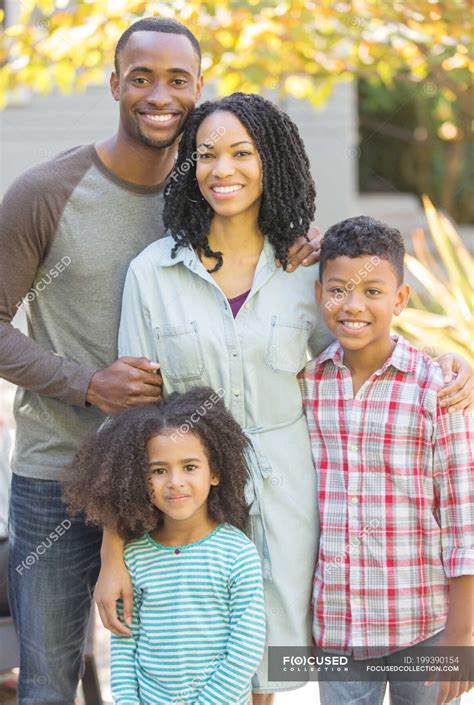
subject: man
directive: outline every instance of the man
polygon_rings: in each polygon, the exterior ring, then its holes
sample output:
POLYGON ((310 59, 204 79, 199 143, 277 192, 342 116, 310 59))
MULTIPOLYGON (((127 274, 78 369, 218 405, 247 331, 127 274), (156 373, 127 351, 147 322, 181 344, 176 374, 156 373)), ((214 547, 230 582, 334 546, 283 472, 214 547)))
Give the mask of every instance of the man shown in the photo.
MULTIPOLYGON (((144 358, 115 358, 122 289, 129 262, 152 241, 162 236, 163 189, 175 161, 178 137, 201 94, 200 47, 194 35, 182 25, 169 19, 149 18, 135 23, 121 37, 116 48, 116 64, 110 83, 113 97, 121 105, 118 133, 103 142, 74 148, 28 171, 15 182, 5 196, 0 215, 0 376, 20 386, 15 405, 17 427, 10 514, 10 602, 20 641, 21 664, 18 691, 20 705, 72 705, 82 669, 82 653, 93 588, 100 568, 101 533, 78 518, 68 518, 61 500, 60 472, 69 464, 85 436, 99 427, 106 416, 138 404, 157 402, 161 392, 159 365, 144 358), (20 305, 26 309, 29 338, 10 324, 20 305)), ((292 269, 302 262, 311 265, 318 257, 303 237, 291 253, 292 269)), ((107 584, 100 589, 99 602, 111 602, 107 584)))

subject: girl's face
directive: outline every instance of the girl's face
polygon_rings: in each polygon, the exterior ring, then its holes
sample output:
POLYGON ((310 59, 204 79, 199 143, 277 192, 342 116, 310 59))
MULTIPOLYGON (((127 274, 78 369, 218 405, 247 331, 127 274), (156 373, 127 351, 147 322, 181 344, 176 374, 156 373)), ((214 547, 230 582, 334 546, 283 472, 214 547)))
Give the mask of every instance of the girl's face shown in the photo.
POLYGON ((216 111, 203 120, 197 131, 197 147, 199 154, 196 166, 196 177, 201 193, 216 214, 225 217, 231 217, 245 212, 254 214, 258 219, 262 190, 262 167, 260 157, 253 141, 245 128, 234 114, 224 111, 216 111))
POLYGON ((199 438, 191 432, 181 434, 176 428, 167 433, 152 437, 148 442, 146 448, 149 470, 148 478, 150 498, 156 508, 162 511, 166 519, 171 519, 178 522, 200 518, 207 519, 207 501, 211 486, 219 484, 219 479, 210 467, 206 452, 199 438))

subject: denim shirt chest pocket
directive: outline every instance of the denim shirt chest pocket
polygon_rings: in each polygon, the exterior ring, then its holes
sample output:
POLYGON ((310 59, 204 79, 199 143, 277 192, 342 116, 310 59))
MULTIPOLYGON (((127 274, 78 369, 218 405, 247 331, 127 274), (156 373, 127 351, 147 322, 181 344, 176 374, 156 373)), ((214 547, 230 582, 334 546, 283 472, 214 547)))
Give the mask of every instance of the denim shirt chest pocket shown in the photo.
POLYGON ((199 333, 198 324, 195 320, 185 324, 177 325, 171 325, 167 324, 152 328, 158 351, 158 357, 164 373, 172 380, 176 382, 197 379, 204 373, 204 358, 199 333))
POLYGON ((307 359, 308 340, 311 332, 311 322, 308 320, 284 320, 275 314, 271 319, 270 332, 265 357, 266 364, 275 371, 296 374, 305 366, 307 359))

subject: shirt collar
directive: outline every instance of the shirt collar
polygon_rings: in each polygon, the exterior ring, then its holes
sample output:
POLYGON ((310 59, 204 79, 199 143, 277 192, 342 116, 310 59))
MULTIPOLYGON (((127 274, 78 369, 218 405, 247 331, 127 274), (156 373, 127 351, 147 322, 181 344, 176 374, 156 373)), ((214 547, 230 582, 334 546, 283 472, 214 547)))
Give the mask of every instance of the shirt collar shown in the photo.
MULTIPOLYGON (((416 368, 416 351, 402 336, 396 335, 391 335, 396 344, 394 349, 390 357, 386 361, 377 374, 381 374, 390 366, 394 367, 399 370, 406 373, 413 373, 416 368)), ((316 358, 316 365, 318 366, 331 359, 335 366, 339 367, 343 367, 343 349, 339 341, 335 341, 316 358)))
MULTIPOLYGON (((170 238, 168 242, 168 247, 162 251, 159 264, 165 267, 173 266, 179 263, 184 263, 188 268, 193 269, 197 266, 202 264, 198 256, 191 245, 182 246, 177 251, 174 258, 171 256, 172 250, 176 243, 174 239, 170 238)), ((263 249, 258 262, 256 271, 256 275, 262 267, 266 265, 271 272, 275 271, 277 268, 275 261, 274 249, 266 237, 265 239, 263 249)), ((168 231, 165 236, 170 234, 168 231)))
MULTIPOLYGON (((174 257, 171 254, 176 242, 172 237, 170 237, 166 242, 167 247, 162 249, 159 262, 160 266, 167 267, 173 266, 179 263, 186 263, 189 267, 193 262, 200 261, 193 249, 190 245, 183 246, 178 249, 174 257)), ((163 237, 170 236, 169 230, 163 237)))

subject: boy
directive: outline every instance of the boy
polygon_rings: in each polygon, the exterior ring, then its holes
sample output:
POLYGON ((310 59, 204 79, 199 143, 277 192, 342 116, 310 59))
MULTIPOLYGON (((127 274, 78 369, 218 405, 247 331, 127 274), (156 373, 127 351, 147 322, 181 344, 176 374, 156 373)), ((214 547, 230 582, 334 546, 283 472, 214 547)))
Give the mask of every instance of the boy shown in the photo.
MULTIPOLYGON (((474 569, 472 460, 467 418, 461 413, 450 414, 437 403, 437 393, 444 383, 439 365, 399 336, 390 336, 392 314, 399 315, 406 305, 411 291, 403 281, 404 244, 399 231, 364 215, 331 226, 323 239, 317 297, 326 324, 338 339, 306 367, 303 380, 305 407, 318 477, 321 531, 319 560, 314 579, 314 638, 317 647, 326 652, 347 654, 350 659, 380 658, 415 645, 472 646, 474 569)), ((338 682, 320 682, 321 705, 347 704, 372 705, 382 701, 387 682, 338 682)), ((441 682, 437 696, 422 682, 393 681, 389 684, 392 702, 420 704, 447 703, 470 688, 469 682, 441 682)))

